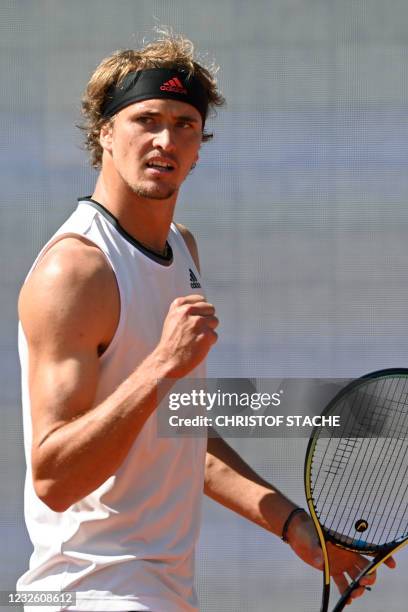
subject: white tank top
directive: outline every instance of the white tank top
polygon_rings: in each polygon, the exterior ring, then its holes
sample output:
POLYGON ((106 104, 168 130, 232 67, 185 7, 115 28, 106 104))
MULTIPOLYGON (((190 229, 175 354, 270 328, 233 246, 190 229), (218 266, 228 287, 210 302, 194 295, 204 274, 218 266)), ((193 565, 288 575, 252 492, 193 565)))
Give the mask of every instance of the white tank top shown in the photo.
MULTIPOLYGON (((104 611, 151 610, 155 612, 190 612, 198 610, 194 584, 194 547, 199 531, 206 445, 206 438, 166 438, 156 436, 156 412, 149 417, 120 468, 96 490, 61 513, 54 512, 38 498, 33 488, 30 457, 32 436, 28 381, 28 354, 26 340, 20 323, 19 328, 19 350, 22 372, 22 393, 25 449, 27 468, 25 491, 25 513, 27 528, 34 547, 29 569, 18 581, 17 590, 76 591, 77 605, 47 607, 48 612, 59 612, 63 610, 104 611)), ((154 254, 135 241, 105 208, 88 198, 80 200, 78 207, 40 252, 29 274, 51 243, 64 234, 82 235, 102 249, 117 278, 121 303, 120 320, 113 340, 100 359, 101 372, 95 403, 99 403, 113 391, 157 345, 170 304, 177 297, 196 292, 200 284, 198 272, 182 236, 173 223, 169 233, 167 259, 154 254)), ((191 375, 204 378, 205 367, 203 363, 191 375)), ((38 606, 25 606, 26 612, 38 612, 38 606)))

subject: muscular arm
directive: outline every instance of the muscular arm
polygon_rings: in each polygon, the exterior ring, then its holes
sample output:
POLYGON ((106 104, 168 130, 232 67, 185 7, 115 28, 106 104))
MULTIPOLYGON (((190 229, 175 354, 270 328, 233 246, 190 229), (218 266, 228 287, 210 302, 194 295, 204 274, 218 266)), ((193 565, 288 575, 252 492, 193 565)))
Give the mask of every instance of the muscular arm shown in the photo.
POLYGON ((99 355, 112 339, 119 319, 119 296, 114 275, 103 255, 97 248, 79 239, 67 238, 52 247, 37 266, 22 289, 19 302, 19 312, 29 351, 29 384, 33 429, 32 462, 34 485, 38 496, 55 511, 62 511, 97 488, 119 468, 143 425, 157 405, 156 382, 160 378, 184 376, 204 358, 216 338, 213 330, 217 323, 212 306, 205 303, 201 296, 187 296, 174 301, 170 309, 163 328, 162 339, 156 348, 113 393, 98 405, 94 405, 99 376, 99 355))

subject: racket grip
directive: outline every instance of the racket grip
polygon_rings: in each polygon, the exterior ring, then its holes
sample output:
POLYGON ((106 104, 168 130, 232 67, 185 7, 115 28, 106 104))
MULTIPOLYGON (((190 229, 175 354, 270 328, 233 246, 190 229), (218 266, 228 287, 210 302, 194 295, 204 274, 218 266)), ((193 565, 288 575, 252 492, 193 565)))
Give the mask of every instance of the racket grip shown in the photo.
MULTIPOLYGON (((342 595, 333 609, 332 612, 340 612, 344 609, 351 594, 354 590, 360 586, 358 581, 365 573, 364 571, 360 577, 357 580, 350 584, 346 591, 342 595)), ((362 586, 365 590, 369 591, 373 590, 368 586, 362 586)))

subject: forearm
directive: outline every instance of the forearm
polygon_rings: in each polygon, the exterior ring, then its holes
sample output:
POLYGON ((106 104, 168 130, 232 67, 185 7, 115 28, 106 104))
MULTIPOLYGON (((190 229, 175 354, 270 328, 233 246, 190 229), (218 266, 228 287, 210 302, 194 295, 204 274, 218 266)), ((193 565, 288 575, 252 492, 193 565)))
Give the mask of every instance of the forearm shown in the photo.
POLYGON ((41 499, 56 511, 62 511, 97 488, 121 466, 141 429, 160 401, 158 395, 157 380, 165 378, 167 373, 166 367, 156 353, 152 353, 115 391, 102 402, 85 413, 64 424, 58 425, 33 447, 33 471, 37 493, 41 499))
POLYGON ((211 498, 255 523, 281 537, 284 524, 290 513, 297 506, 286 497, 277 489, 263 479, 243 461, 239 455, 221 438, 209 438, 206 464, 205 493, 211 498))
MULTIPOLYGON (((298 507, 279 491, 259 477, 221 438, 209 438, 206 468, 205 491, 210 497, 255 523, 281 537, 285 526, 285 539, 298 557, 311 566, 321 570, 323 566, 322 552, 313 522, 307 512, 290 513, 298 507)), ((348 584, 348 577, 355 579, 367 563, 367 559, 356 553, 329 544, 328 548, 332 576, 340 592, 344 591, 348 584)), ((362 579, 361 586, 354 591, 352 598, 360 597, 365 591, 365 586, 373 584, 376 578, 375 573, 362 579)), ((391 557, 387 565, 395 568, 395 562, 391 557)))

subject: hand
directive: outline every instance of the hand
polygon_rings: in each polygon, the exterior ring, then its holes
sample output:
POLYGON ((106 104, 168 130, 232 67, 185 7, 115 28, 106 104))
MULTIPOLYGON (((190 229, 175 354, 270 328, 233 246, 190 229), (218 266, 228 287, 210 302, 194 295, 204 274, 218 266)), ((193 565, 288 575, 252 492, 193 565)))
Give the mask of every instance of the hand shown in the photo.
MULTIPOLYGON (((323 556, 320 545, 313 522, 307 513, 303 513, 294 517, 289 526, 288 533, 288 542, 296 554, 305 562, 317 569, 323 570, 323 556)), ((355 580, 359 574, 369 562, 367 558, 361 555, 328 543, 327 548, 329 556, 331 576, 341 594, 347 589, 349 582, 347 575, 351 580, 355 580)), ((367 591, 365 587, 373 585, 376 580, 376 571, 371 574, 363 577, 359 582, 360 586, 353 591, 347 603, 350 604, 355 599, 363 595, 367 591)), ((394 558, 390 557, 384 563, 390 568, 394 568, 396 565, 394 558)))
POLYGON ((169 377, 176 378, 184 377, 200 363, 201 363, 218 337, 214 330, 218 325, 218 320, 215 314, 215 309, 213 305, 208 303, 203 296, 192 294, 184 297, 180 297, 173 301, 164 322, 161 339, 156 350, 160 359, 164 360, 170 366, 169 377))

